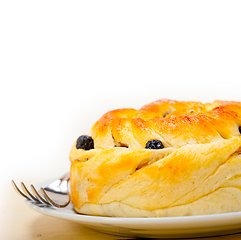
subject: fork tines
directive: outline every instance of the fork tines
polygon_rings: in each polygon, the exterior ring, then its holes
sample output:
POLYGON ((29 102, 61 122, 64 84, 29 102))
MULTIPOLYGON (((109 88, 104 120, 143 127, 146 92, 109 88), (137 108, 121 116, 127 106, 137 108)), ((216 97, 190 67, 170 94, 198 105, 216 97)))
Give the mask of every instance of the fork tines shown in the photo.
POLYGON ((22 196, 30 201, 31 201, 35 202, 39 204, 43 204, 48 206, 52 206, 60 208, 65 207, 70 203, 70 197, 67 203, 63 204, 59 204, 53 201, 42 187, 40 189, 42 193, 43 197, 42 197, 32 183, 30 186, 32 191, 29 191, 25 184, 22 182, 21 181, 22 192, 19 188, 13 180, 12 179, 12 184, 15 190, 22 196))

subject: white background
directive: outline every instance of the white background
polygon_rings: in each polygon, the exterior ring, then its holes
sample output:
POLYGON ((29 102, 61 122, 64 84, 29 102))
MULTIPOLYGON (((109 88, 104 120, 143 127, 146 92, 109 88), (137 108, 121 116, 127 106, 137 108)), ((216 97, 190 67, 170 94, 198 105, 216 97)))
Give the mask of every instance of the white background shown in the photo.
POLYGON ((63 174, 69 170, 68 156, 72 144, 79 135, 87 133, 94 122, 108 110, 124 107, 140 107, 144 104, 162 98, 185 100, 199 100, 206 102, 217 99, 230 100, 241 100, 241 1, 235 1, 93 1, 0 1, 0 109, 1 113, 0 136, 0 189, 11 188, 10 180, 33 182, 45 180, 63 174))

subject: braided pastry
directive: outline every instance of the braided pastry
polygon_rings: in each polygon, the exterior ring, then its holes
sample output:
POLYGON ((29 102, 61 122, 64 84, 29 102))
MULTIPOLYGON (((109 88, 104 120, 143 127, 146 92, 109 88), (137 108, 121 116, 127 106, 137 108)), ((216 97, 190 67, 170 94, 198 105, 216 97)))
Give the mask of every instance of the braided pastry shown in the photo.
POLYGON ((75 143, 70 151, 71 169, 71 197, 76 211, 85 214, 105 216, 132 217, 162 217, 196 215, 221 213, 241 211, 241 102, 217 101, 205 104, 198 102, 185 102, 162 99, 144 106, 140 110, 130 109, 120 109, 108 112, 95 123, 91 130, 91 136, 81 136, 75 143))

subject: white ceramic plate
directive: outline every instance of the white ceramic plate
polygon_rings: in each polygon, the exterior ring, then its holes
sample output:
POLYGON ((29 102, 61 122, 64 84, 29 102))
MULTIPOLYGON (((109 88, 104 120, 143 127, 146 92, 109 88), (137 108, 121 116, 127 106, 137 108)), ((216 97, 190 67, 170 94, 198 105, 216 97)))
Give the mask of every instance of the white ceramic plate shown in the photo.
MULTIPOLYGON (((174 217, 158 218, 128 218, 106 217, 90 216, 78 214, 73 210, 73 205, 71 204, 65 208, 55 208, 38 205, 29 201, 26 201, 27 205, 38 212, 53 217, 78 223, 84 226, 101 232, 119 236, 153 238, 185 238, 196 237, 215 236, 236 233, 241 232, 241 212, 209 215, 197 216, 174 217)), ((38 185, 43 187, 53 181, 49 181, 38 185)))

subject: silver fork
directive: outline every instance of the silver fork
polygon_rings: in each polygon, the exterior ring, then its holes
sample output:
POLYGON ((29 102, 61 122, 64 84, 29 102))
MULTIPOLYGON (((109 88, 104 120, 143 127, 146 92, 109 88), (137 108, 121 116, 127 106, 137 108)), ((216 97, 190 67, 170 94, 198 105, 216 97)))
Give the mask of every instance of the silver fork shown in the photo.
POLYGON ((25 184, 21 182, 22 191, 17 187, 16 183, 12 180, 12 184, 17 193, 29 200, 35 202, 39 204, 43 204, 49 206, 54 206, 60 208, 66 207, 70 202, 70 198, 68 190, 68 183, 70 179, 70 174, 68 173, 64 175, 60 178, 61 179, 56 180, 50 184, 46 187, 41 187, 40 190, 42 192, 43 198, 41 195, 37 190, 33 184, 30 185, 32 191, 29 191, 25 184), (69 195, 68 196, 69 198, 67 202, 63 204, 60 204, 55 201, 52 200, 47 192, 51 194, 69 195))

